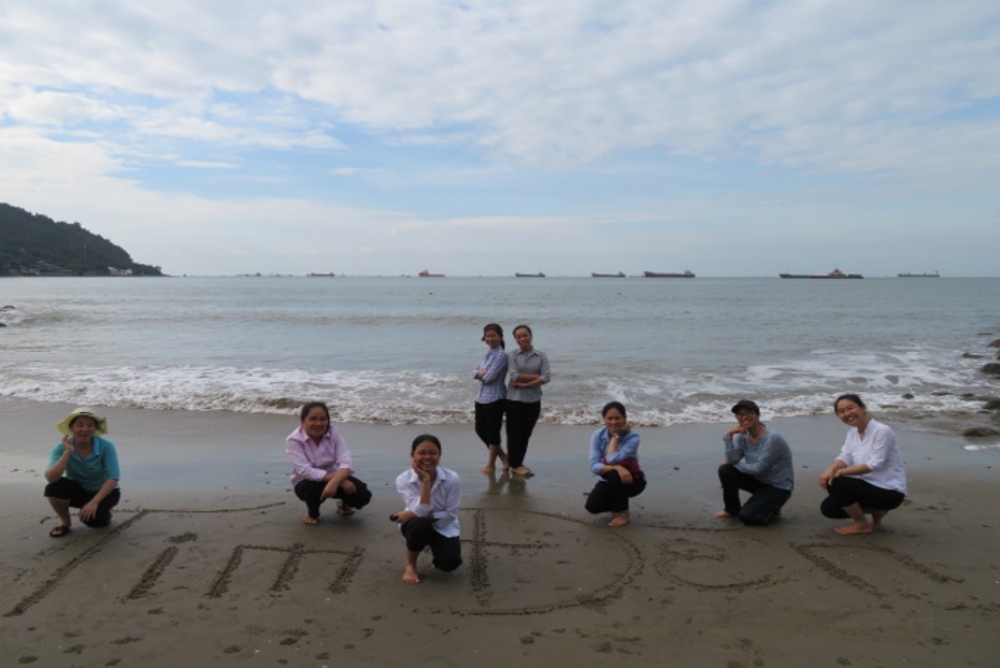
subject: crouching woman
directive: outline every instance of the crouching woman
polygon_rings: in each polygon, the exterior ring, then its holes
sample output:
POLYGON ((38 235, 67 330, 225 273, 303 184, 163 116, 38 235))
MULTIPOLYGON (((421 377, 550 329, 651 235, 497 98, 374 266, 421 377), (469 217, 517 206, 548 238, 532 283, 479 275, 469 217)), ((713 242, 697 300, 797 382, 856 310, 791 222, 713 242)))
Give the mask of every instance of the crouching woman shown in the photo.
POLYGON ((462 563, 460 542, 458 513, 461 500, 459 475, 453 471, 439 466, 441 455, 441 444, 438 438, 429 434, 422 434, 414 440, 411 447, 411 467, 396 478, 396 485, 405 505, 404 510, 389 517, 398 523, 406 542, 406 558, 402 580, 412 585, 421 582, 417 569, 417 561, 421 552, 429 546, 432 553, 434 568, 448 572, 457 569, 462 563))
POLYGON ((88 408, 76 408, 56 427, 64 436, 61 442, 55 445, 51 452, 49 465, 45 472, 47 484, 44 493, 58 517, 58 524, 48 534, 54 538, 65 537, 71 530, 70 508, 79 508, 78 516, 82 523, 93 528, 109 526, 113 509, 120 500, 118 484, 120 473, 115 444, 101 436, 107 432, 107 421, 88 408))

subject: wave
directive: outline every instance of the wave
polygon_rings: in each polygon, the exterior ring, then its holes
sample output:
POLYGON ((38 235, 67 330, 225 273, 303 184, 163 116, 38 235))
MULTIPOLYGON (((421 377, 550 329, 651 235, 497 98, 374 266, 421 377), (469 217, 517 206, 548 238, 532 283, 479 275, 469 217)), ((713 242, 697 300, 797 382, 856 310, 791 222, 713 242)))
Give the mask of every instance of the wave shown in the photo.
MULTIPOLYGON (((819 351, 802 360, 773 365, 677 368, 668 370, 631 371, 623 377, 580 374, 555 375, 543 399, 542 422, 583 426, 595 423, 600 406, 612 399, 627 404, 633 424, 649 426, 712 422, 728 419, 730 406, 741 397, 753 398, 761 405, 767 418, 828 414, 834 397, 846 391, 859 393, 879 412, 907 411, 942 412, 975 410, 972 398, 995 391, 994 383, 978 373, 976 363, 964 359, 943 367, 935 354, 917 350, 893 353, 829 354, 819 351)), ((289 369, 151 365, 104 367, 45 364, 0 365, 0 396, 101 406, 178 410, 294 414, 304 402, 320 399, 330 403, 335 421, 374 424, 471 424, 476 384, 466 375, 417 371, 313 371, 289 369)))

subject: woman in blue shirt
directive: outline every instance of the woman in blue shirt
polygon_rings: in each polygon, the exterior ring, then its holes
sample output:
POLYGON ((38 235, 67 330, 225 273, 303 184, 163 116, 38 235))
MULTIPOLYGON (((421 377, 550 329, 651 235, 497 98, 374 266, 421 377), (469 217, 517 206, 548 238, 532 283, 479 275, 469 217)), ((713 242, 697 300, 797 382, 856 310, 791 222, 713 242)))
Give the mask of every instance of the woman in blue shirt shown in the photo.
POLYGON ((506 389, 505 384, 508 362, 503 335, 503 329, 499 324, 491 323, 484 326, 482 339, 490 349, 473 373, 473 378, 481 383, 475 403, 475 430, 477 435, 488 449, 488 462, 481 470, 486 474, 494 471, 497 459, 499 459, 504 472, 509 470, 508 457, 501 446, 501 435, 505 406, 506 389))
POLYGON ((629 499, 640 494, 646 487, 645 475, 639 464, 638 457, 640 438, 627 422, 626 408, 620 402, 612 401, 605 405, 601 412, 605 426, 593 433, 590 443, 590 470, 601 478, 588 496, 585 507, 587 511, 594 514, 610 512, 612 517, 607 526, 615 527, 627 525, 630 521, 629 499))
POLYGON ((71 532, 70 508, 80 508, 78 515, 83 523, 91 527, 105 527, 110 523, 113 507, 119 502, 120 492, 118 485, 120 474, 115 444, 101 436, 107 432, 107 421, 90 409, 81 407, 76 409, 56 427, 65 437, 51 450, 50 461, 44 475, 48 483, 44 492, 60 521, 48 534, 54 538, 62 537, 71 532))

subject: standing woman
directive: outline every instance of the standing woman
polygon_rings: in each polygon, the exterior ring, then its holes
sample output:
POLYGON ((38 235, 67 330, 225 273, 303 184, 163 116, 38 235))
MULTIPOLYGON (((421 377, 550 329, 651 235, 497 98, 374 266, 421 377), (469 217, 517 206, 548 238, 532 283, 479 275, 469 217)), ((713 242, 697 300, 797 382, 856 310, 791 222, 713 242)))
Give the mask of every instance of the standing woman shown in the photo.
POLYGON ((627 422, 626 408, 620 402, 614 401, 603 406, 602 415, 605 427, 595 431, 590 440, 590 470, 601 478, 588 496, 585 506, 587 511, 594 514, 610 512, 612 516, 607 526, 616 527, 630 523, 629 498, 639 495, 646 488, 646 480, 638 460, 640 437, 627 422))
POLYGON ((406 541, 406 560, 402 579, 404 583, 415 584, 421 582, 416 565, 420 553, 429 546, 433 556, 433 567, 448 572, 457 569, 462 563, 460 546, 458 513, 461 499, 459 476, 453 471, 439 466, 441 455, 441 444, 438 438, 427 433, 415 438, 411 446, 411 468, 397 476, 396 485, 405 505, 405 510, 390 516, 391 520, 397 522, 406 541))
POLYGON ((530 476, 534 473, 523 464, 530 438, 541 411, 542 386, 550 381, 549 361, 546 354, 532 347, 532 330, 526 325, 519 325, 514 330, 513 334, 519 349, 508 354, 508 367, 510 380, 508 388, 506 405, 507 419, 506 427, 509 462, 514 474, 530 476))
POLYGON ((830 495, 820 504, 823 515, 830 518, 852 518, 854 523, 834 529, 841 535, 864 534, 871 533, 889 511, 901 506, 907 492, 906 475, 894 432, 886 425, 872 419, 860 397, 855 394, 844 394, 836 399, 834 406, 836 415, 851 428, 838 457, 820 476, 819 483, 830 495), (866 513, 872 514, 872 521, 867 520, 866 513))
POLYGON ((307 514, 301 521, 308 525, 319 525, 319 507, 327 498, 337 498, 340 515, 349 515, 368 504, 372 495, 365 483, 353 476, 351 454, 345 441, 338 429, 332 425, 327 404, 318 401, 305 404, 300 412, 300 426, 286 438, 286 454, 293 467, 291 478, 296 496, 307 505, 307 514))
POLYGON ((499 324, 489 323, 483 329, 483 340, 490 349, 473 373, 473 378, 481 383, 475 403, 475 429, 476 433, 488 449, 488 462, 481 470, 485 473, 493 472, 498 457, 505 472, 509 470, 508 458, 501 445, 501 431, 505 405, 506 389, 505 384, 508 361, 503 338, 503 329, 499 324))
POLYGON ((48 534, 54 538, 65 537, 71 530, 70 507, 79 508, 78 516, 85 525, 95 528, 109 526, 113 508, 120 500, 118 484, 120 476, 119 464, 114 444, 101 436, 107 432, 107 421, 88 408, 80 407, 71 412, 56 428, 65 436, 51 451, 49 466, 44 473, 47 483, 44 493, 58 517, 58 524, 48 534))

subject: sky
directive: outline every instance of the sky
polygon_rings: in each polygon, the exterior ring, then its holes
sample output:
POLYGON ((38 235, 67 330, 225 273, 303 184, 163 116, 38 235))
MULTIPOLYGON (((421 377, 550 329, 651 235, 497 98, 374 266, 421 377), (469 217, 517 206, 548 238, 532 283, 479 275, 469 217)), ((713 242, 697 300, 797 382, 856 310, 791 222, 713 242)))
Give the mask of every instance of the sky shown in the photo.
POLYGON ((173 0, 155 3, 114 0, 5 0, 0 6, 0 201, 82 226, 125 248, 134 260, 176 275, 288 274, 411 275, 423 269, 455 276, 508 276, 516 272, 544 272, 549 276, 587 276, 592 272, 693 271, 699 276, 775 276, 778 272, 823 273, 835 268, 872 277, 936 270, 947 276, 1000 276, 1000 3, 995 0, 463 0, 335 0, 173 0))

